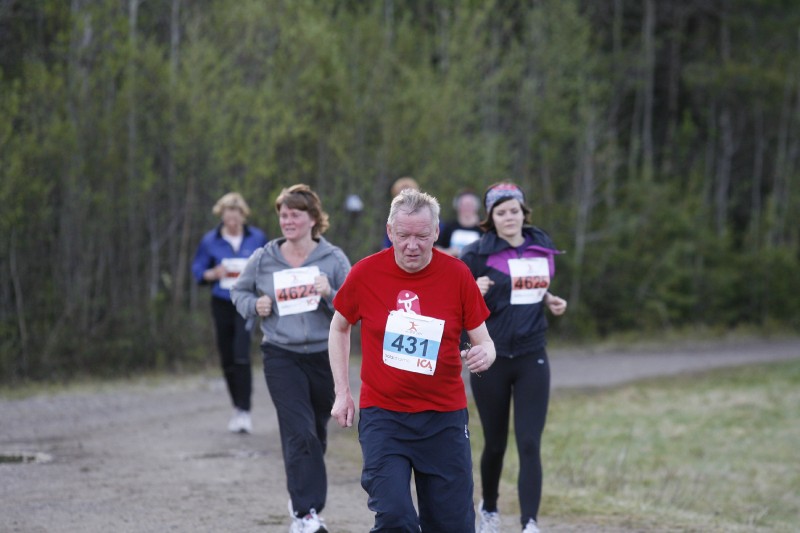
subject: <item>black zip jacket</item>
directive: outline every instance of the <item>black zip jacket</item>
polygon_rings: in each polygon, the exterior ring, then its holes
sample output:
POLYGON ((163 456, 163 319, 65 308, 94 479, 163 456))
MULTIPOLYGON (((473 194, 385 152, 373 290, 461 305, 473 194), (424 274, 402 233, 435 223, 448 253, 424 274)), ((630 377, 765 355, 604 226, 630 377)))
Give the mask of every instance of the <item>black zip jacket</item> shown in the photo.
POLYGON ((469 267, 474 277, 488 276, 494 283, 484 296, 487 305, 491 313, 486 322, 489 334, 494 342, 498 357, 513 357, 535 353, 546 346, 546 334, 548 323, 545 314, 545 305, 543 301, 534 304, 514 305, 510 304, 512 279, 509 274, 507 263, 509 258, 538 257, 548 258, 551 280, 555 271, 553 257, 559 253, 548 234, 541 229, 531 226, 524 226, 522 232, 527 244, 515 250, 508 242, 498 236, 495 231, 489 231, 478 240, 464 248, 461 258, 469 267))

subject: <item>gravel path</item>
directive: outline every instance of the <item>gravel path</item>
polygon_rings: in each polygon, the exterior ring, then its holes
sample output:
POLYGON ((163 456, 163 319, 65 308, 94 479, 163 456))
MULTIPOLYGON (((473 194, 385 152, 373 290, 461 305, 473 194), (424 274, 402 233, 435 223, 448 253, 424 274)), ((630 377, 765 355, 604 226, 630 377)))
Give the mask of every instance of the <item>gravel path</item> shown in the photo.
MULTIPOLYGON (((0 462, 0 533, 284 532, 288 530, 287 498, 276 419, 263 381, 259 375, 254 388, 254 435, 235 435, 225 432, 229 412, 223 382, 215 376, 193 376, 151 383, 113 383, 53 394, 42 394, 20 400, 0 399, 0 457, 7 462, 0 462), (30 457, 30 462, 11 461, 19 457, 30 457)), ((608 387, 643 378, 800 357, 800 339, 773 341, 756 340, 651 348, 595 351, 551 348, 554 389, 608 387)), ((360 454, 354 429, 342 430, 333 422, 328 455, 329 499, 324 514, 332 532, 367 532, 373 519, 366 507, 366 496, 359 484, 360 454)), ((541 519, 544 532, 632 533, 628 530, 553 522, 545 516, 541 519)), ((507 531, 518 531, 515 518, 507 516, 507 531)))

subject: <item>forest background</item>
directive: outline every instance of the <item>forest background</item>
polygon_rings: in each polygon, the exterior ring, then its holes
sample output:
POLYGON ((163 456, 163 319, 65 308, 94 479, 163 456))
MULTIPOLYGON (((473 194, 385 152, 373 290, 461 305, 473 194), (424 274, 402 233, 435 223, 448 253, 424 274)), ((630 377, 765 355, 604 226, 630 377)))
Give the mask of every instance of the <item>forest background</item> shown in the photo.
POLYGON ((546 229, 566 254, 560 256, 554 291, 570 300, 570 312, 555 323, 555 338, 588 341, 617 333, 689 328, 791 330, 800 329, 800 167, 800 4, 787 0, 493 0, 69 0, 0 0, 0 383, 189 368, 208 361, 214 354, 207 289, 195 285, 188 269, 200 236, 217 223, 210 208, 225 191, 240 190, 254 210, 249 222, 279 236, 273 201, 282 187, 303 181, 319 192, 333 224, 325 237, 345 250, 353 262, 380 249, 392 180, 408 174, 441 200, 446 218, 451 217, 450 198, 464 186, 482 192, 490 182, 512 179, 526 189, 536 225, 546 229), (366 204, 361 212, 346 211, 346 198, 357 193, 366 204))

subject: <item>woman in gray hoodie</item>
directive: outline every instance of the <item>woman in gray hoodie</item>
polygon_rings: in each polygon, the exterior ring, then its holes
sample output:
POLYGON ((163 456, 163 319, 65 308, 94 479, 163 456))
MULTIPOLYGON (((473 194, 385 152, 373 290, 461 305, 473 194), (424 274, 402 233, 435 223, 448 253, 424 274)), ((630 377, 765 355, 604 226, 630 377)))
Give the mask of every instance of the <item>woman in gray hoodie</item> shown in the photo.
POLYGON ((291 532, 326 532, 325 525, 320 513, 326 505, 327 479, 324 458, 327 441, 327 427, 334 399, 334 388, 328 353, 328 332, 334 309, 332 305, 333 298, 350 270, 350 262, 342 250, 328 242, 321 234, 329 227, 328 215, 324 212, 318 195, 306 185, 298 184, 282 190, 275 203, 283 236, 269 242, 253 254, 231 291, 231 297, 239 313, 252 323, 256 316, 261 317, 263 363, 266 382, 278 416, 292 522, 291 532))

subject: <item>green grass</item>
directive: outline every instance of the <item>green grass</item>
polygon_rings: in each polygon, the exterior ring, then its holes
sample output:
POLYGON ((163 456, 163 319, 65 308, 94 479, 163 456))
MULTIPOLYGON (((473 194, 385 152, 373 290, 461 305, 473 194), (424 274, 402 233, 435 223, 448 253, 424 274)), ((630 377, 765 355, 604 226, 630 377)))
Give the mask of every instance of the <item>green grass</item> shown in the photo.
MULTIPOLYGON (((154 371, 144 371, 134 374, 111 377, 100 377, 86 374, 73 377, 65 381, 30 381, 9 385, 0 384, 0 400, 19 400, 38 395, 55 395, 65 393, 88 393, 118 390, 121 387, 153 387, 165 384, 173 384, 177 382, 194 380, 201 377, 210 379, 221 378, 221 372, 216 364, 199 365, 189 371, 180 372, 154 371)), ((253 377, 261 376, 261 365, 260 360, 253 360, 253 377)))
MULTIPOLYGON (((553 396, 543 442, 544 494, 540 515, 549 521, 612 525, 640 531, 797 531, 800 514, 800 360, 783 363, 717 371, 695 376, 652 380, 601 392, 559 392, 553 396)), ((507 512, 518 512, 516 493, 517 456, 513 438, 506 456, 502 493, 507 512)), ((483 441, 476 415, 472 416, 476 466, 483 441)))
POLYGON ((603 351, 645 349, 708 344, 733 343, 760 339, 764 340, 797 339, 797 332, 788 328, 768 324, 760 327, 746 325, 733 328, 713 327, 698 325, 649 331, 634 330, 621 332, 615 332, 602 338, 590 336, 578 339, 566 332, 562 337, 552 334, 548 344, 553 351, 560 348, 588 348, 594 351, 603 351))

